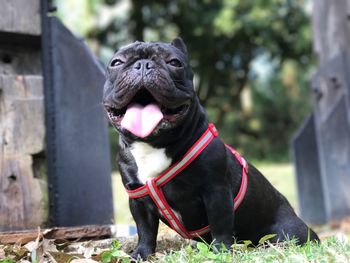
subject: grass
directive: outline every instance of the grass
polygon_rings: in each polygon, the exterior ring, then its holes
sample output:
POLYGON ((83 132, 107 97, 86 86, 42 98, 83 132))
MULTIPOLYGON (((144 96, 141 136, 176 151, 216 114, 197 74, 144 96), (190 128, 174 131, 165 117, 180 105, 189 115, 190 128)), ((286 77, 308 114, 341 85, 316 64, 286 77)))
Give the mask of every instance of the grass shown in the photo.
MULTIPOLYGON (((294 179, 293 168, 292 164, 288 163, 279 164, 267 163, 262 162, 255 165, 267 178, 282 194, 284 194, 294 208, 298 207, 297 206, 296 191, 294 179)), ((115 220, 117 224, 134 224, 132 217, 129 210, 128 203, 128 197, 126 193, 122 184, 120 176, 118 173, 114 173, 112 178, 114 201, 115 220)))
MULTIPOLYGON (((182 248, 175 251, 159 252, 149 258, 147 262, 154 263, 180 263, 223 262, 238 262, 242 263, 259 262, 290 262, 294 263, 313 262, 350 262, 350 244, 348 238, 343 237, 331 237, 323 240, 321 244, 313 243, 308 243, 303 246, 297 246, 294 240, 289 241, 282 244, 268 244, 261 242, 260 246, 254 248, 250 247, 246 244, 234 244, 231 251, 225 250, 219 252, 213 250, 211 246, 200 242, 193 244, 186 242, 182 248)), ((130 257, 124 252, 120 250, 121 245, 116 242, 109 250, 105 252, 104 263, 115 262, 130 262, 130 257)))
MULTIPOLYGON (((250 247, 247 241, 242 244, 234 244, 231 250, 223 250, 219 252, 210 246, 203 243, 185 240, 178 237, 173 239, 168 238, 159 240, 158 251, 147 260, 148 263, 185 263, 238 262, 242 263, 259 262, 289 262, 293 263, 314 262, 350 262, 350 245, 348 237, 343 235, 328 238, 323 240, 321 244, 309 243, 303 246, 296 246, 294 240, 279 244, 267 244, 263 242, 269 239, 268 235, 260 241, 261 245, 257 247, 250 247)), ((96 241, 75 242, 71 243, 66 241, 64 247, 56 245, 53 240, 40 242, 38 247, 31 252, 30 251, 20 254, 15 253, 17 248, 8 246, 0 248, 0 263, 31 262, 78 262, 129 263, 133 262, 128 254, 131 248, 125 239, 111 241, 108 249, 104 245, 106 240, 99 243, 96 241)))
POLYGON ((286 197, 293 207, 293 208, 297 209, 297 194, 295 178, 293 165, 290 163, 280 163, 278 164, 261 162, 254 164, 265 177, 286 197))
POLYGON ((190 263, 203 262, 241 262, 239 263, 250 262, 350 262, 350 245, 348 241, 344 241, 333 238, 329 238, 320 245, 314 244, 308 244, 302 247, 295 245, 293 241, 283 245, 272 245, 268 248, 261 247, 257 248, 248 248, 243 245, 233 245, 233 252, 214 253, 202 244, 198 243, 195 249, 189 246, 179 251, 176 251, 155 259, 154 262, 162 262, 171 263, 186 262, 190 263))
POLYGON ((126 192, 122 183, 120 174, 118 173, 113 173, 112 178, 113 193, 114 209, 114 213, 115 222, 118 224, 135 224, 130 212, 128 204, 128 196, 126 192))

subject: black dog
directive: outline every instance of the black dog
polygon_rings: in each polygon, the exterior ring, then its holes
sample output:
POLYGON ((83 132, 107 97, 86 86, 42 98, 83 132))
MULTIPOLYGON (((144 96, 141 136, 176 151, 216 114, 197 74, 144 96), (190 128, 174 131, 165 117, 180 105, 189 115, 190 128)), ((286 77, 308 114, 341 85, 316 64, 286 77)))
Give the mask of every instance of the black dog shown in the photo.
POLYGON ((200 104, 193 88, 193 73, 188 63, 186 46, 180 38, 175 38, 171 44, 157 42, 153 43, 136 42, 120 49, 113 57, 107 69, 107 78, 104 90, 104 104, 111 122, 120 133, 120 142, 119 165, 123 183, 130 196, 130 208, 137 225, 139 241, 132 255, 135 258, 139 256, 144 259, 155 251, 159 219, 165 222, 183 236, 216 244, 223 244, 227 247, 231 246, 234 240, 250 240, 256 244, 260 238, 268 234, 275 234, 272 243, 295 237, 300 245, 309 240, 318 240, 317 236, 295 213, 285 197, 281 194, 251 165, 247 167, 245 161, 238 156, 217 137, 215 129, 209 124, 205 112, 200 104), (171 173, 172 168, 176 170, 177 175, 171 175, 170 179, 163 173, 171 173), (203 147, 203 136, 210 139, 203 147), (239 207, 234 213, 235 203, 241 203, 239 207), (189 160, 185 167, 175 168, 189 160), (188 156, 194 152, 199 156, 188 156), (238 194, 240 200, 233 201, 238 194))

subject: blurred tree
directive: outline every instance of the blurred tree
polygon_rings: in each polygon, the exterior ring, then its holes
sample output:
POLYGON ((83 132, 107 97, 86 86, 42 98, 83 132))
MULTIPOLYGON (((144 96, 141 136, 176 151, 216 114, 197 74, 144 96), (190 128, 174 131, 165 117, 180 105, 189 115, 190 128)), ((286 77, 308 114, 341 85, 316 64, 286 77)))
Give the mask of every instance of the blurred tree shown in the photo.
POLYGON ((243 152, 251 157, 263 158, 284 159, 288 156, 288 144, 290 136, 308 111, 308 92, 307 75, 312 65, 311 36, 309 18, 305 10, 306 1, 298 0, 210 0, 198 1, 173 0, 165 1, 160 0, 146 1, 88 0, 95 3, 99 2, 99 8, 95 8, 93 15, 106 16, 101 10, 105 7, 116 10, 115 14, 103 25, 96 23, 86 34, 87 38, 99 42, 97 53, 106 60, 118 46, 134 40, 157 41, 169 41, 179 34, 184 39, 188 46, 192 66, 196 74, 195 81, 196 89, 202 103, 207 109, 209 117, 218 126, 225 141, 239 148, 243 152), (118 13, 118 9, 123 3, 127 3, 127 7, 118 13))

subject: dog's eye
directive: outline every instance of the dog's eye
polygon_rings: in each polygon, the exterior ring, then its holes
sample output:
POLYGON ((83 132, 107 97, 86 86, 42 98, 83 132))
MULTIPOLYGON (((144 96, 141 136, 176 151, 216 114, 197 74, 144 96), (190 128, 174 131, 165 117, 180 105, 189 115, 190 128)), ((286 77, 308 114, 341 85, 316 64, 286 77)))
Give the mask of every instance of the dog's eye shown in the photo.
POLYGON ((167 63, 174 67, 182 67, 182 63, 177 59, 172 59, 167 63))
POLYGON ((114 67, 122 65, 122 64, 125 62, 120 59, 113 59, 110 64, 111 67, 114 67))

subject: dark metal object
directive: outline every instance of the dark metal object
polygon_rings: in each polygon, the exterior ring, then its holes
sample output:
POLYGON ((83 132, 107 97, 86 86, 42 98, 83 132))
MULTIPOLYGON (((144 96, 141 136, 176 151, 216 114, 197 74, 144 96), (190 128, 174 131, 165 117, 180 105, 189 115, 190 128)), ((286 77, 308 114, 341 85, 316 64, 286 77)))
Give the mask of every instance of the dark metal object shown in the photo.
POLYGON ((28 48, 29 47, 36 48, 40 48, 40 37, 35 35, 25 34, 21 34, 10 32, 5 32, 1 31, 0 34, 0 45, 7 45, 11 46, 13 45, 20 46, 28 48))
POLYGON ((113 213, 111 179, 111 168, 107 127, 107 122, 104 116, 101 102, 104 79, 104 72, 100 65, 94 58, 84 43, 76 38, 54 17, 46 16, 47 2, 43 0, 42 5, 43 14, 42 19, 42 38, 45 94, 47 155, 50 208, 50 224, 56 226, 74 226, 92 224, 108 224, 113 223, 113 213))
POLYGON ((319 153, 316 138, 316 134, 313 114, 311 114, 305 121, 302 126, 296 134, 293 144, 297 175, 298 199, 300 207, 300 213, 304 220, 315 223, 324 223, 326 219, 324 203, 324 196, 322 188, 322 181, 319 160, 319 153))
POLYGON ((350 111, 349 80, 347 76, 348 68, 348 53, 343 52, 330 61, 315 74, 312 81, 312 85, 314 92, 314 112, 312 116, 307 119, 293 140, 293 144, 298 186, 301 216, 308 221, 312 223, 324 223, 329 220, 342 218, 350 214, 350 111))

